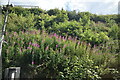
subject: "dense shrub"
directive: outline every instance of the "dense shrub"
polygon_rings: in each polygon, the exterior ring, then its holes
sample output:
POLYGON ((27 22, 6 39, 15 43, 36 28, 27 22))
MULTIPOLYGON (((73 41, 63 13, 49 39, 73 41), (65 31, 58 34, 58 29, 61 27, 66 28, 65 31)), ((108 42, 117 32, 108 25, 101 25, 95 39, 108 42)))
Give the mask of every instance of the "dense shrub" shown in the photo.
POLYGON ((109 72, 104 72, 105 74, 109 74, 110 66, 115 67, 110 64, 116 64, 117 63, 116 59, 117 59, 115 54, 105 53, 101 53, 103 52, 96 47, 92 48, 91 49, 91 45, 84 42, 81 42, 79 41, 75 38, 68 37, 63 37, 59 36, 54 33, 49 35, 43 31, 37 30, 29 30, 25 32, 24 31, 14 32, 7 32, 6 35, 5 39, 8 43, 9 44, 4 44, 3 49, 3 53, 5 54, 2 54, 3 58, 3 68, 5 68, 11 66, 19 66, 21 67, 22 77, 41 78, 49 78, 54 79, 52 78, 63 79, 97 79, 101 78, 103 71, 107 69, 108 71, 109 72), (114 56, 114 60, 113 58, 114 56))

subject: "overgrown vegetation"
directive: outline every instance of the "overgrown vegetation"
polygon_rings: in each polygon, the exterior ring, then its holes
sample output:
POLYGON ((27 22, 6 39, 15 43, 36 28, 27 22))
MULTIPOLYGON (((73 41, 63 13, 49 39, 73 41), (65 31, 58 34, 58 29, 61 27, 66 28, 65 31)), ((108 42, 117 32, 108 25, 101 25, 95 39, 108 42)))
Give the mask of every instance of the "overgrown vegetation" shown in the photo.
MULTIPOLYGON (((2 54, 3 58, 3 73, 5 68, 13 66, 20 66, 21 68, 21 78, 46 78, 55 79, 77 79, 81 80, 85 79, 90 80, 95 80, 107 78, 112 79, 116 79, 120 78, 120 72, 119 53, 118 36, 119 30, 118 23, 118 19, 117 15, 98 15, 92 14, 88 12, 84 12, 68 11, 56 9, 51 9, 47 11, 40 9, 35 8, 29 9, 18 7, 13 7, 10 11, 6 32, 5 39, 7 43, 6 45, 4 42, 2 54)), ((3 8, 3 13, 4 15, 5 11, 3 8)))

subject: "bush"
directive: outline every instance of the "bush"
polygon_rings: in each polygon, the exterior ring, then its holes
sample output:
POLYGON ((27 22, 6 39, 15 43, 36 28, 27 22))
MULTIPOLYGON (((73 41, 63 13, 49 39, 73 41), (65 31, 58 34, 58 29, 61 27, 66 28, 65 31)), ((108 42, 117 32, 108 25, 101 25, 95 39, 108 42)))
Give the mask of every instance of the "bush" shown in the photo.
POLYGON ((97 79, 101 78, 101 68, 103 71, 108 68, 109 69, 110 64, 111 62, 112 64, 116 63, 116 59, 112 59, 111 56, 115 56, 111 54, 110 57, 108 54, 102 55, 101 53, 101 58, 99 59, 95 57, 97 56, 98 58, 98 52, 100 52, 100 50, 95 52, 96 48, 91 48, 91 45, 84 42, 79 42, 76 38, 68 37, 63 37, 59 36, 54 33, 49 35, 43 31, 35 30, 29 30, 25 32, 23 31, 18 32, 20 33, 14 32, 7 32, 6 35, 5 39, 8 43, 8 45, 4 44, 3 49, 3 55, 2 53, 3 59, 3 68, 5 68, 11 66, 20 66, 21 68, 22 75, 21 76, 22 78, 26 77, 24 78, 49 78, 54 79, 52 78, 63 79, 67 79, 65 78, 72 79, 97 79), (104 65, 106 66, 104 68, 100 67, 103 65, 104 65), (109 64, 109 65, 106 65, 104 64, 109 64), (102 62, 100 61, 103 60, 102 62))

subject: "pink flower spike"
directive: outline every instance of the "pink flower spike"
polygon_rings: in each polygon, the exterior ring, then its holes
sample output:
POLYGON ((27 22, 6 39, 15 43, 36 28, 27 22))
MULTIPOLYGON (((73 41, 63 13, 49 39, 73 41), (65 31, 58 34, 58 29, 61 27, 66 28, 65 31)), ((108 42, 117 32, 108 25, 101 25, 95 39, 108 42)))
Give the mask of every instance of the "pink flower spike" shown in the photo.
POLYGON ((53 35, 56 36, 57 36, 55 32, 53 35))
POLYGON ((47 51, 49 47, 48 45, 45 49, 47 51))
POLYGON ((58 37, 61 39, 61 36, 58 37))
POLYGON ((65 40, 64 36, 63 35, 62 39, 65 40))
POLYGON ((33 43, 29 42, 29 46, 30 45, 33 43))
POLYGON ((56 49, 58 46, 59 45, 56 45, 56 49))
POLYGON ((65 48, 67 46, 65 45, 62 47, 65 48))
POLYGON ((70 37, 69 35, 68 40, 71 40, 71 36, 70 37))
POLYGON ((16 32, 13 33, 16 34, 16 32))
POLYGON ((80 41, 78 41, 78 46, 80 43, 80 41))
POLYGON ((32 61, 32 66, 34 63, 34 61, 32 61))
POLYGON ((40 47, 40 45, 37 45, 37 47, 40 47))
POLYGON ((27 49, 31 50, 32 48, 31 47, 27 47, 27 49))

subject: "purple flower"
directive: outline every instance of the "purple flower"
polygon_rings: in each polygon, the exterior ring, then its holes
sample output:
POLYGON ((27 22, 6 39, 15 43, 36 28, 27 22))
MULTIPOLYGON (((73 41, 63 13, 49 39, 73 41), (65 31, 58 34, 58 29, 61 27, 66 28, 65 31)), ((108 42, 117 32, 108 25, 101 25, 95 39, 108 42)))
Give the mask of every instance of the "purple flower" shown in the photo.
POLYGON ((27 49, 31 50, 32 48, 31 47, 27 47, 27 49))
POLYGON ((56 49, 58 46, 59 45, 56 45, 56 49))
POLYGON ((29 42, 29 46, 30 45, 33 43, 29 42))
POLYGON ((48 45, 45 49, 47 51, 49 47, 48 45))
POLYGON ((14 32, 14 35, 16 35, 16 32, 14 32))
POLYGON ((63 47, 64 49, 66 47, 66 43, 63 47))
POLYGON ((55 32, 54 34, 52 35, 56 37, 57 36, 55 32))
POLYGON ((35 43, 31 45, 35 47, 40 47, 40 45, 36 43, 35 43))
POLYGON ((52 35, 57 38, 58 38, 58 35, 55 33, 52 35))
POLYGON ((68 40, 72 40, 71 35, 70 37, 69 35, 68 40))
POLYGON ((65 40, 64 36, 63 35, 62 39, 65 40))
POLYGON ((58 37, 61 39, 61 36, 58 37))
POLYGON ((34 61, 32 61, 32 66, 34 63, 34 61))
POLYGON ((49 47, 48 45, 45 49, 47 51, 49 47))
POLYGON ((40 45, 37 45, 37 47, 40 47, 40 45))
POLYGON ((80 41, 78 41, 78 46, 80 43, 80 41))
POLYGON ((77 37, 75 37, 74 40, 75 42, 77 39, 77 37))

